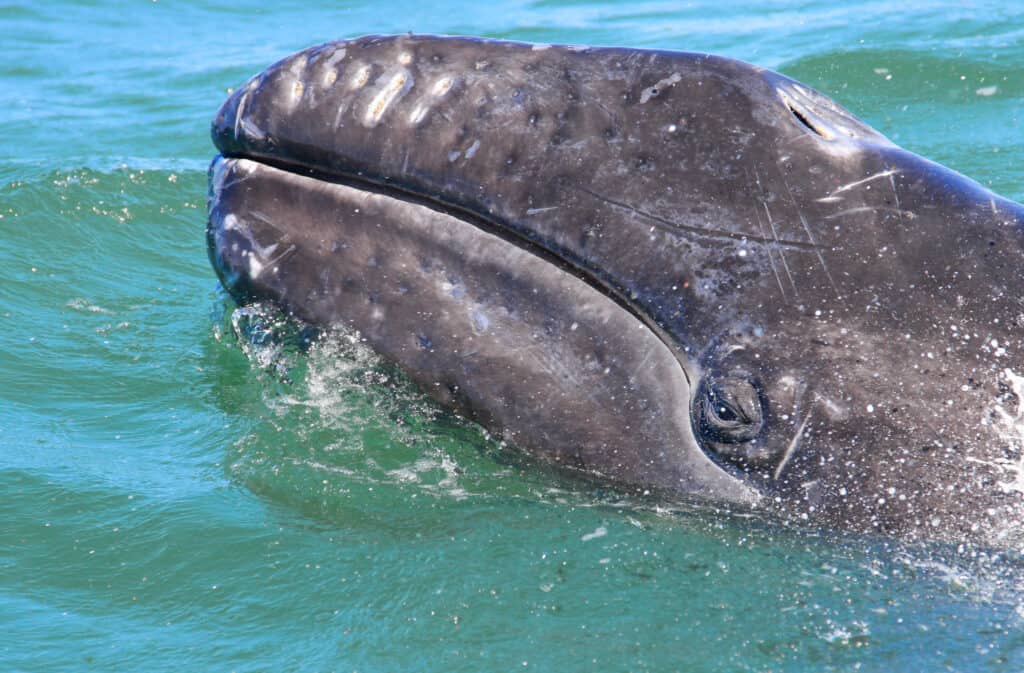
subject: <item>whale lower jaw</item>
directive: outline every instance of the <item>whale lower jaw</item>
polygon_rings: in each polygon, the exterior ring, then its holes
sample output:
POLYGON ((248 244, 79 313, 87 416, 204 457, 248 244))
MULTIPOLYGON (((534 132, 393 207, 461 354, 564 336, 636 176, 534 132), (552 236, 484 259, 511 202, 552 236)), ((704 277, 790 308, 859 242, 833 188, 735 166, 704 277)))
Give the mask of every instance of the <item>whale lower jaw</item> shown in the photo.
POLYGON ((644 317, 553 251, 507 233, 487 222, 385 186, 242 158, 217 157, 210 168, 210 215, 207 233, 211 260, 226 289, 239 301, 267 300, 316 325, 343 325, 357 330, 381 355, 396 363, 429 394, 530 453, 566 467, 599 475, 611 475, 623 486, 728 503, 756 504, 761 498, 757 490, 710 459, 699 446, 689 419, 697 372, 644 317))

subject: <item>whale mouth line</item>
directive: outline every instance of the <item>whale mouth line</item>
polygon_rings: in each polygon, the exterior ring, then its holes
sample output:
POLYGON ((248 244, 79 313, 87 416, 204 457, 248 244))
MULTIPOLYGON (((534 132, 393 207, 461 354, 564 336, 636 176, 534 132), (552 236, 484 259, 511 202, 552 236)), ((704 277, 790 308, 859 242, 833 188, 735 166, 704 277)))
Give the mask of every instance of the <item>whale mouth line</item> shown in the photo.
POLYGON ((553 245, 530 237, 512 227, 484 217, 470 209, 404 187, 389 179, 374 179, 361 172, 330 171, 314 166, 273 157, 242 152, 223 152, 222 156, 227 159, 245 160, 264 165, 290 174, 314 179, 323 183, 341 185, 358 191, 375 194, 439 212, 464 222, 536 257, 583 282, 613 302, 650 330, 669 350, 679 363, 688 384, 692 386, 697 377, 684 346, 621 290, 617 288, 596 269, 589 268, 580 260, 574 259, 572 254, 553 245))

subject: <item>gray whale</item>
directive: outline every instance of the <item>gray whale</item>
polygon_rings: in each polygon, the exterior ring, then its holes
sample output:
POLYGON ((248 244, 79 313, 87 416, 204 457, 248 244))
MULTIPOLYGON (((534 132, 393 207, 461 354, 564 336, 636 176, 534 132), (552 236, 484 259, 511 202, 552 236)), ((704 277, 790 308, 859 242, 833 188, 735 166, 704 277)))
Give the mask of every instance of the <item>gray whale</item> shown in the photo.
POLYGON ((309 323, 352 327, 432 396, 535 456, 610 480, 622 489, 772 511, 844 530, 1013 544, 1022 536, 1021 412, 1024 263, 1024 208, 961 175, 898 147, 824 95, 779 74, 728 58, 684 52, 549 46, 465 38, 403 35, 368 37, 316 46, 279 61, 230 95, 213 120, 212 137, 220 154, 210 167, 209 256, 225 288, 240 302, 270 300, 309 323))

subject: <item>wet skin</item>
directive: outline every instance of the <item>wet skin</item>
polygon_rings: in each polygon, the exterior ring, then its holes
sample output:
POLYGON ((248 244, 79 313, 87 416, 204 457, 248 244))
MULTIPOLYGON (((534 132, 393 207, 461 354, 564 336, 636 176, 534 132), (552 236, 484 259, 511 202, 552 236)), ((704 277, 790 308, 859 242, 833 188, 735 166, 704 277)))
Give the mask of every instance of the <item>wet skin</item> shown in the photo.
POLYGON ((213 121, 213 139, 221 153, 211 168, 209 255, 224 285, 239 301, 271 300, 312 324, 353 327, 429 393, 534 455, 611 480, 626 489, 769 510, 843 529, 1012 545, 1021 535, 1017 376, 1024 373, 1020 344, 1024 209, 966 178, 898 147, 822 95, 776 73, 720 57, 679 52, 554 47, 460 38, 367 37, 315 47, 273 65, 230 96, 213 121))

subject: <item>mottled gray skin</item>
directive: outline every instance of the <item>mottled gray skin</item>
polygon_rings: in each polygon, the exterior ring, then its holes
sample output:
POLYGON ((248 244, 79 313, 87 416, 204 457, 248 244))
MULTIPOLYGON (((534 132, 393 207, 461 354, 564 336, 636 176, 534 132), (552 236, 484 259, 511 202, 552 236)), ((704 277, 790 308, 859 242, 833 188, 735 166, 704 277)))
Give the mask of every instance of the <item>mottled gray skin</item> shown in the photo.
POLYGON ((270 299, 311 322, 353 326, 428 391, 534 454, 605 476, 629 488, 763 507, 845 529, 1012 544, 1022 537, 1021 493, 1014 482, 1021 453, 1014 374, 1024 374, 1020 339, 1024 209, 958 174, 897 147, 829 99, 780 75, 732 59, 678 52, 550 47, 472 39, 402 36, 364 38, 311 48, 274 65, 229 97, 213 121, 213 140, 224 156, 211 168, 210 256, 227 289, 240 300, 270 299), (753 393, 736 403, 754 420, 728 439, 705 424, 709 394, 721 381, 743 381, 753 393))

